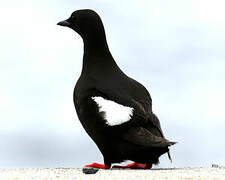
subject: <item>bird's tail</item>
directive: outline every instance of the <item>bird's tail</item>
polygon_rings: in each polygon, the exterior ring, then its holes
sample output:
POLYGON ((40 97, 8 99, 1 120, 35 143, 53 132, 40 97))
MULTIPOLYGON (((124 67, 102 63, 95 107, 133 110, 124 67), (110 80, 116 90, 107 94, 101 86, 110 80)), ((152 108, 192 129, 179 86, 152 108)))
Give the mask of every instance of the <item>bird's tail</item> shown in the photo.
POLYGON ((168 157, 171 163, 172 163, 172 159, 169 151, 167 152, 168 156, 168 157))
MULTIPOLYGON (((168 156, 168 157, 172 164, 172 159, 170 153, 170 151, 167 152, 168 156)), ((170 142, 171 144, 169 145, 173 145, 177 143, 178 142, 170 142)))

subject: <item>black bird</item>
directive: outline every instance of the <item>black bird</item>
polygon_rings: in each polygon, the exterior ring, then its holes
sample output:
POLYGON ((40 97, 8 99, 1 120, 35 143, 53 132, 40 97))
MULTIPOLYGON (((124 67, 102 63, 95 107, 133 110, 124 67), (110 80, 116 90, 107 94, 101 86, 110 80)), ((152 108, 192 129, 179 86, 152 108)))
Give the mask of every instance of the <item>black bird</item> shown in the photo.
POLYGON ((159 121, 156 115, 152 112, 152 100, 150 95, 144 86, 135 80, 127 76, 118 66, 114 60, 109 50, 107 43, 103 24, 98 14, 94 10, 85 9, 73 12, 71 16, 66 20, 59 22, 58 25, 68 27, 74 30, 82 37, 84 44, 84 51, 82 72, 75 86, 73 99, 79 120, 88 134, 96 144, 104 157, 104 164, 93 163, 84 167, 95 167, 105 169, 109 169, 113 163, 119 163, 128 160, 135 161, 127 166, 114 166, 112 167, 144 169, 151 168, 153 164, 157 164, 161 155, 167 152, 170 160, 171 160, 168 147, 176 143, 165 140, 159 121))

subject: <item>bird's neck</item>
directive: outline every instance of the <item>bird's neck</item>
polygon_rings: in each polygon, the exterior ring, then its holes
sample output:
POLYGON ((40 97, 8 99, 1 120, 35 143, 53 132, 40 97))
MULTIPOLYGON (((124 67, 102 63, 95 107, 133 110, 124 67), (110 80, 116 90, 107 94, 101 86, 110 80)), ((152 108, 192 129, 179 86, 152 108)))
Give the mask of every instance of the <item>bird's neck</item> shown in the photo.
POLYGON ((84 56, 89 56, 93 57, 94 56, 98 56, 100 54, 110 54, 110 53, 106 39, 105 33, 104 31, 102 32, 96 33, 92 33, 89 35, 83 38, 84 46, 84 56))
POLYGON ((106 39, 105 33, 95 33, 97 34, 84 38, 83 39, 84 43, 84 47, 83 64, 82 73, 88 73, 89 75, 93 73, 98 74, 97 71, 102 71, 103 68, 109 69, 111 68, 105 68, 110 66, 112 68, 117 66, 109 50, 108 45, 106 39))

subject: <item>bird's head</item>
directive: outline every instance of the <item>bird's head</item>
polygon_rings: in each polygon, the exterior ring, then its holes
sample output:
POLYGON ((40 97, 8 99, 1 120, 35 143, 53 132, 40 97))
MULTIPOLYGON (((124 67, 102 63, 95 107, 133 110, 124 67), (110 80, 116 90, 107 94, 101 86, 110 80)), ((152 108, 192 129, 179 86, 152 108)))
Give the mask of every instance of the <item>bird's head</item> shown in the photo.
POLYGON ((88 9, 84 9, 80 10, 74 11, 68 19, 57 23, 57 25, 69 27, 70 28, 77 32, 83 39, 85 39, 89 37, 94 36, 97 34, 102 33, 101 31, 105 32, 104 31, 104 28, 101 20, 99 16, 95 11, 88 9))

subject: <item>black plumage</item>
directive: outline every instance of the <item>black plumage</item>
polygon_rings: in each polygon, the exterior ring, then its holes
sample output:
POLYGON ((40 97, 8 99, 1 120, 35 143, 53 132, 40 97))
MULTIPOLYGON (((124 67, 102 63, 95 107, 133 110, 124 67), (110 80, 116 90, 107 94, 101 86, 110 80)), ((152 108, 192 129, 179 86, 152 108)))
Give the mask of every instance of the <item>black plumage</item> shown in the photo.
POLYGON ((104 28, 101 20, 97 13, 92 10, 85 9, 87 10, 78 10, 72 13, 72 14, 67 20, 59 22, 58 25, 69 27, 77 32, 82 37, 84 44, 83 66, 81 75, 75 86, 74 93, 74 102, 78 117, 81 123, 88 134, 96 144, 104 157, 104 162, 107 167, 110 167, 112 163, 118 163, 127 160, 131 160, 137 163, 148 164, 157 164, 159 156, 167 152, 170 158, 168 146, 175 144, 165 139, 161 128, 159 120, 156 115, 152 112, 152 102, 150 94, 142 84, 124 74, 114 60, 109 50, 106 39, 104 28), (105 112, 100 111, 100 106, 97 102, 93 100, 93 97, 102 97, 106 100, 112 101, 121 105, 132 108, 132 114, 129 120, 121 124, 109 125, 106 122, 105 112))

